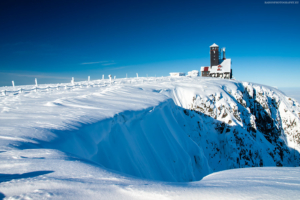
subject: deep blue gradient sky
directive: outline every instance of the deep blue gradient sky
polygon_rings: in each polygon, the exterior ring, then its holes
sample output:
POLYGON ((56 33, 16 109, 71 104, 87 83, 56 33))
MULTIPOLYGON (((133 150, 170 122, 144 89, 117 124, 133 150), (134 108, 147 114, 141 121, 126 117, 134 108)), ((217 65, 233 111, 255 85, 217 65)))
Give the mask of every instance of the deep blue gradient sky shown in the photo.
POLYGON ((118 1, 111 0, 105 1, 56 0, 18 1, 0 1, 0 86, 10 85, 13 79, 16 85, 27 84, 34 84, 34 78, 38 78, 38 83, 52 83, 69 82, 73 76, 76 80, 85 80, 90 75, 92 79, 98 79, 109 74, 119 77, 134 77, 136 72, 141 76, 168 76, 170 72, 180 71, 185 72, 209 65, 209 46, 215 42, 221 47, 226 47, 227 57, 232 59, 233 76, 238 80, 255 82, 278 87, 300 87, 300 81, 300 5, 268 4, 261 0, 219 1, 158 0, 118 1))

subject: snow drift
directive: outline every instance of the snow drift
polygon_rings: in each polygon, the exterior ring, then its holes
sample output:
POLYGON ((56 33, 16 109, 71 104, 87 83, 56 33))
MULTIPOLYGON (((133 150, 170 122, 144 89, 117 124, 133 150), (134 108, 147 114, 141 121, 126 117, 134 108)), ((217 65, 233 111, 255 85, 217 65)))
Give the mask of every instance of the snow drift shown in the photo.
POLYGON ((210 78, 193 78, 180 77, 176 78, 145 79, 118 79, 111 85, 103 81, 95 81, 85 87, 83 82, 76 86, 66 89, 48 90, 41 92, 31 92, 13 93, 1 96, 1 120, 0 151, 5 152, 46 149, 55 149, 73 156, 78 159, 134 176, 153 180, 172 181, 178 182, 199 180, 210 173, 222 170, 236 168, 266 166, 299 166, 300 162, 299 151, 300 110, 299 105, 294 99, 286 97, 283 93, 273 88, 261 85, 236 81, 210 78))
POLYGON ((76 129, 66 130, 53 130, 54 138, 50 141, 39 141, 37 149, 41 147, 49 149, 58 149, 64 152, 71 153, 79 157, 104 166, 108 168, 139 177, 155 180, 176 181, 191 181, 198 180, 207 174, 210 173, 206 158, 203 154, 202 149, 191 140, 188 137, 178 123, 173 112, 176 111, 176 106, 171 99, 166 101, 155 106, 138 111, 127 111, 117 114, 113 117, 90 124, 80 124, 76 129))

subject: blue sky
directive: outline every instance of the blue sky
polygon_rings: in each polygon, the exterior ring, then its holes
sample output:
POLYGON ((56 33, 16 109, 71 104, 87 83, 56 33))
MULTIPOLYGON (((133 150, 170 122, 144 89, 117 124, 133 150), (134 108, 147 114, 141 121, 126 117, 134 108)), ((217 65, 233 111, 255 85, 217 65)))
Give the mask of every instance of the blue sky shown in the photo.
POLYGON ((247 81, 280 87, 300 87, 300 52, 299 48, 300 44, 300 4, 265 4, 265 1, 256 0, 226 1, 180 1, 170 0, 106 1, 82 1, 78 0, 66 1, 27 0, 19 1, 0 1, 0 86, 10 85, 13 79, 16 85, 29 84, 34 84, 34 78, 38 78, 38 83, 52 83, 69 82, 73 76, 77 80, 86 80, 88 75, 93 79, 98 79, 109 74, 119 77, 134 77, 136 72, 141 76, 168 76, 170 72, 180 71, 185 72, 209 65, 209 46, 214 43, 226 48, 227 57, 232 59, 233 76, 238 80, 247 81))

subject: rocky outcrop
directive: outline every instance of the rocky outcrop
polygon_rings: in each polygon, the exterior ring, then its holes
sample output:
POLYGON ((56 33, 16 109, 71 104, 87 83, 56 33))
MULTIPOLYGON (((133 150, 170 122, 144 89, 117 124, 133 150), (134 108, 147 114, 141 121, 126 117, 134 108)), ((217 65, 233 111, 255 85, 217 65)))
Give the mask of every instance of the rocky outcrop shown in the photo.
POLYGON ((234 91, 223 86, 221 91, 215 93, 204 95, 195 95, 192 99, 190 104, 183 112, 185 116, 196 120, 192 120, 188 126, 184 126, 188 135, 202 148, 213 171, 216 171, 233 168, 267 166, 299 166, 300 162, 299 151, 300 140, 299 132, 300 128, 299 111, 300 113, 299 105, 296 101, 281 94, 267 87, 245 83, 239 83, 234 91))

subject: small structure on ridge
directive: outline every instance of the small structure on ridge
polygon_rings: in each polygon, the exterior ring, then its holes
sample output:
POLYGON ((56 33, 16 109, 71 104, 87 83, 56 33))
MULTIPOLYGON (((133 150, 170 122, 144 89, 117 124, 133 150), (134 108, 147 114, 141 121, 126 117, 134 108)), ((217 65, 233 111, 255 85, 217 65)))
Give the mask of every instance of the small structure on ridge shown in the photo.
POLYGON ((199 71, 197 70, 191 70, 193 71, 189 71, 187 76, 192 77, 200 76, 199 75, 199 71))
POLYGON ((201 76, 204 77, 217 77, 226 79, 230 79, 232 78, 231 59, 226 59, 225 50, 225 48, 222 48, 222 51, 220 50, 218 45, 214 43, 214 44, 210 46, 210 66, 205 66, 201 67, 201 76), (223 57, 221 60, 221 55, 223 52, 223 57))
POLYGON ((172 72, 171 71, 170 76, 173 77, 185 76, 185 73, 181 72, 172 72))

